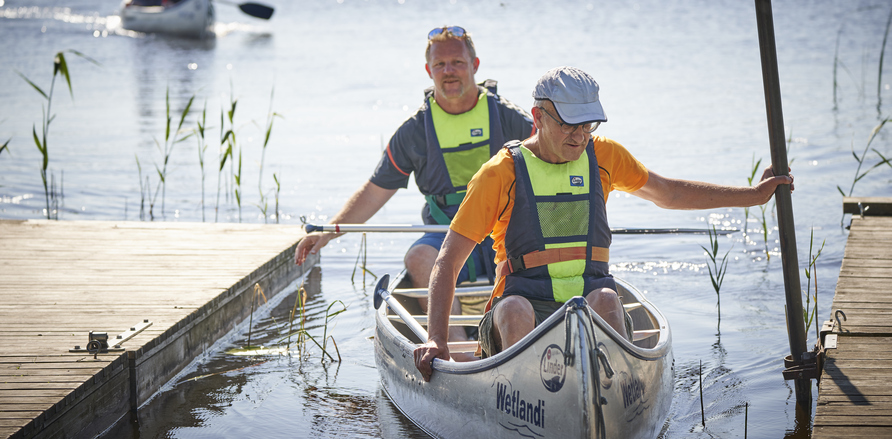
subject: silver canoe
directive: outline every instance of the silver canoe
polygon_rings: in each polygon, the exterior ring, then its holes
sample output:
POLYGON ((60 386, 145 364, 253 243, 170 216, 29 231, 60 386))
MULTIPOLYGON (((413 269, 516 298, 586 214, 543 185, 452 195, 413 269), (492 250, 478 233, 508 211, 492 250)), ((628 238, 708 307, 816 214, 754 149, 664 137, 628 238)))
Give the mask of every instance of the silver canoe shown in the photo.
POLYGON ((162 33, 197 38, 204 38, 213 35, 213 29, 215 18, 214 8, 211 0, 183 0, 171 6, 140 6, 131 4, 130 0, 125 0, 122 4, 120 12, 121 26, 126 29, 138 32, 153 33, 162 33))
MULTIPOLYGON (((404 308, 387 299, 388 306, 380 306, 379 292, 388 295, 386 275, 376 292, 376 319, 375 358, 385 392, 397 408, 415 424, 432 436, 440 438, 484 437, 489 438, 652 438, 658 435, 666 420, 673 395, 674 367, 669 326, 662 314, 638 291, 622 281, 617 281, 626 309, 634 320, 635 343, 623 339, 578 297, 572 299, 517 344, 490 358, 470 362, 434 361, 431 382, 424 382, 414 364, 413 351, 420 341, 392 311, 397 308, 406 315, 404 308)), ((450 343, 450 350, 461 350, 461 343, 450 343)), ((454 319, 458 323, 469 324, 468 319, 454 319)), ((416 316, 416 320, 426 324, 425 318, 416 316)))

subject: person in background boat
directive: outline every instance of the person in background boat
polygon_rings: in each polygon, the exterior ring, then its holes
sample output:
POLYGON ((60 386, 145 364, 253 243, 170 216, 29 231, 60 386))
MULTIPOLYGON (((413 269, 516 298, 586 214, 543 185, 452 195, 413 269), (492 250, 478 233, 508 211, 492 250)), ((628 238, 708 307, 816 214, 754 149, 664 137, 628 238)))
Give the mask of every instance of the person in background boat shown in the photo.
MULTIPOLYGON (((399 189, 407 187, 410 174, 414 173, 417 186, 427 202, 421 211, 424 224, 449 224, 465 194, 467 183, 482 164, 499 151, 506 141, 524 139, 533 133, 533 124, 529 115, 520 108, 496 94, 496 81, 488 80, 479 87, 473 78, 480 65, 470 33, 457 26, 445 26, 431 30, 428 36, 425 67, 435 86, 426 90, 423 105, 397 129, 371 178, 358 189, 331 220, 331 224, 363 223, 372 217, 399 189)), ((411 246, 403 260, 415 288, 427 287, 431 269, 444 238, 444 233, 426 233, 411 246)), ((488 241, 476 248, 463 265, 457 281, 474 280, 479 276, 494 280, 492 241, 488 241)), ((309 254, 315 254, 338 234, 313 232, 300 241, 295 251, 295 263, 301 264, 309 254)), ((467 340, 462 328, 452 332, 456 340, 467 340)), ((451 311, 461 315, 461 305, 456 300, 451 311)), ((427 298, 419 301, 422 309, 427 310, 427 298)), ((478 300, 478 315, 486 300, 478 300)))
POLYGON ((610 236, 605 203, 610 190, 625 191, 667 209, 703 209, 752 206, 767 203, 779 184, 792 184, 792 176, 774 176, 768 167, 755 187, 734 187, 664 177, 646 168, 616 141, 591 134, 607 119, 599 100, 599 86, 591 76, 576 67, 559 67, 549 71, 538 80, 533 93, 534 105, 531 112, 538 132, 522 142, 512 141, 481 168, 468 185, 468 193, 453 220, 430 276, 429 340, 414 351, 416 365, 426 381, 431 378, 433 358, 450 359, 447 341, 449 307, 453 299, 456 274, 473 247, 491 233, 496 245, 497 280, 487 310, 479 326, 479 342, 483 357, 491 356, 516 343, 573 296, 583 295, 590 306, 621 336, 631 340, 631 329, 608 268, 610 236))

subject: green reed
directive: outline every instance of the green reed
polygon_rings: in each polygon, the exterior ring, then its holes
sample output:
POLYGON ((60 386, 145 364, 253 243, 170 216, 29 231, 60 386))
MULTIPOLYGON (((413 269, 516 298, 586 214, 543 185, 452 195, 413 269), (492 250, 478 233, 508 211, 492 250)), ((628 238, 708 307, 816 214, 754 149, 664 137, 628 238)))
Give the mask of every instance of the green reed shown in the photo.
POLYGON ((770 254, 768 246, 768 227, 766 215, 767 208, 767 204, 763 204, 759 206, 761 213, 761 218, 760 222, 762 227, 763 240, 765 247, 765 253, 768 261, 770 261, 771 254, 770 254))
MULTIPOLYGON (((48 137, 50 125, 55 118, 51 111, 56 77, 60 74, 65 80, 73 101, 73 91, 69 69, 65 57, 65 52, 74 54, 95 64, 100 65, 97 61, 75 50, 66 50, 55 54, 53 64, 53 73, 48 94, 43 91, 40 87, 20 72, 16 72, 45 99, 46 103, 42 108, 42 128, 39 136, 35 124, 32 128, 33 139, 42 156, 42 163, 40 172, 45 192, 47 219, 53 219, 53 211, 50 204, 52 196, 54 204, 58 202, 55 198, 55 191, 50 191, 47 174, 49 160, 48 137)), ((57 211, 54 219, 59 219, 57 211)), ((3 146, 6 148, 9 141, 3 146)))
POLYGON ((140 220, 145 220, 145 201, 147 197, 149 190, 149 180, 147 175, 145 179, 145 184, 143 184, 143 175, 141 166, 138 155, 135 153, 135 158, 138 170, 138 176, 140 187, 140 220))
POLYGON ((728 260, 727 259, 731 249, 728 250, 719 262, 718 257, 719 249, 718 236, 715 231, 715 226, 710 230, 708 229, 710 244, 709 250, 701 245, 701 248, 706 251, 709 262, 707 266, 710 275, 711 281, 717 295, 717 305, 719 322, 721 317, 720 304, 720 291, 727 269, 728 260))
POLYGON ((235 142, 235 133, 232 124, 236 108, 237 102, 231 98, 230 103, 230 108, 228 112, 221 108, 220 121, 220 151, 217 183, 218 181, 215 211, 215 222, 218 222, 219 205, 221 188, 222 172, 228 159, 233 158, 233 146, 235 142), (228 114, 230 123, 230 127, 227 131, 224 121, 224 114, 228 114), (226 148, 222 148, 225 144, 226 148))
POLYGON ((355 285, 355 277, 358 268, 362 271, 363 288, 366 284, 366 273, 370 274, 373 278, 377 280, 377 276, 367 268, 367 246, 366 233, 363 233, 361 240, 360 247, 351 277, 351 283, 355 285))
POLYGON ((181 130, 195 97, 194 93, 190 98, 182 112, 176 129, 171 137, 171 111, 169 96, 169 85, 165 95, 166 117, 164 143, 163 147, 156 137, 154 140, 156 145, 162 153, 163 161, 160 167, 155 162, 155 168, 159 178, 154 194, 151 199, 149 207, 149 213, 150 219, 154 219, 154 208, 159 192, 161 193, 161 216, 163 217, 165 209, 166 183, 168 174, 167 171, 168 164, 175 145, 180 142, 184 141, 190 137, 192 133, 187 134, 181 137, 180 134, 181 130))
MULTIPOLYGON (((749 186, 752 186, 755 177, 761 165, 762 159, 761 157, 757 162, 755 159, 755 155, 754 152, 751 161, 751 175, 747 179, 749 186)), ((744 228, 744 236, 748 235, 747 226, 748 222, 749 210, 749 206, 744 208, 745 213, 744 228)))
POLYGON ((811 228, 810 238, 808 264, 804 270, 807 281, 807 286, 805 292, 806 299, 805 308, 803 311, 803 317, 805 322, 805 327, 808 328, 814 320, 816 335, 816 340, 820 340, 820 330, 818 322, 815 318, 818 311, 818 282, 817 277, 816 262, 821 255, 823 249, 826 242, 826 238, 822 243, 816 254, 813 253, 814 235, 814 228, 811 228), (814 277, 814 296, 810 294, 812 277, 814 277), (814 309, 811 308, 811 301, 812 297, 814 301, 814 309))
POLYGON ((252 349, 251 341, 253 326, 253 314, 254 312, 256 299, 258 295, 264 299, 264 303, 268 302, 262 289, 258 283, 255 283, 251 298, 251 311, 249 315, 248 336, 246 349, 252 349))
POLYGON ((887 158, 875 148, 871 149, 881 157, 881 160, 862 173, 861 169, 867 156, 871 144, 886 123, 892 121, 892 118, 888 118, 881 121, 872 131, 863 151, 860 156, 854 151, 854 141, 852 144, 852 154, 858 163, 852 183, 849 190, 848 194, 837 184, 837 188, 841 195, 845 197, 847 196, 851 197, 856 183, 865 177, 874 169, 885 164, 892 167, 891 158, 887 158))
POLYGON ((201 173, 201 204, 202 223, 205 219, 205 154, 208 146, 205 139, 207 104, 206 99, 205 102, 201 116, 201 117, 197 122, 197 128, 195 132, 198 143, 198 156, 201 173))
POLYGON ((705 411, 703 397, 702 373, 702 360, 700 360, 698 375, 699 381, 700 402, 701 408, 701 424, 705 429, 705 411))
POLYGON ((242 219, 241 191, 242 169, 242 152, 239 148, 239 156, 238 160, 237 173, 234 173, 233 176, 235 183, 234 194, 236 201, 238 209, 238 222, 241 223, 242 219))
MULTIPOLYGON (((265 159, 265 154, 271 134, 275 117, 282 117, 279 114, 272 111, 272 107, 274 95, 274 86, 271 91, 269 109, 267 116, 266 127, 263 145, 258 179, 258 185, 260 201, 257 205, 261 212, 264 218, 266 224, 268 217, 267 213, 268 209, 268 201, 264 193, 262 183, 262 177, 265 159)), ((277 188, 276 211, 278 211, 278 190, 277 188)), ((278 222, 278 215, 277 217, 277 224, 278 222)))
POLYGON ((273 173, 273 178, 276 185, 275 196, 275 212, 276 224, 279 224, 280 215, 279 212, 279 196, 281 188, 281 185, 276 173, 273 173))
POLYGON ((0 145, 0 155, 5 149, 9 155, 10 148, 9 150, 8 146, 11 140, 11 138, 10 138, 2 145, 0 145))
POLYGON ((890 30, 890 25, 892 25, 892 12, 891 10, 888 18, 885 31, 880 53, 878 71, 877 94, 877 100, 878 102, 877 107, 879 111, 881 105, 882 75, 883 69, 884 53, 890 30))
POLYGON ((286 350, 290 349, 292 335, 298 337, 295 343, 298 348, 299 356, 303 359, 304 346, 307 340, 312 341, 316 346, 320 348, 323 354, 321 360, 324 362, 326 355, 331 361, 335 361, 334 357, 328 352, 327 347, 328 340, 331 340, 333 346, 338 357, 337 362, 342 360, 335 340, 332 336, 328 335, 328 329, 329 325, 334 318, 347 310, 346 306, 341 300, 336 300, 329 304, 326 310, 323 328, 323 335, 321 344, 309 333, 305 327, 306 319, 306 309, 307 293, 302 284, 296 295, 295 304, 291 312, 288 334, 277 341, 287 340, 286 346, 286 350), (295 318, 299 316, 300 321, 298 330, 294 331, 293 327, 295 318), (342 309, 332 312, 332 308, 339 304, 342 309))

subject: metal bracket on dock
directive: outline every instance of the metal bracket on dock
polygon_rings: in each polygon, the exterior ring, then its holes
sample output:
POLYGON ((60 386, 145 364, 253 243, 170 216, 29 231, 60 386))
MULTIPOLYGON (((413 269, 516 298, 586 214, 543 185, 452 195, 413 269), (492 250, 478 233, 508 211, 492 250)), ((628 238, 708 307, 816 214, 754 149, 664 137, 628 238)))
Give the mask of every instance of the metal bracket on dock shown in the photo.
POLYGON ((823 351, 816 346, 816 350, 811 352, 804 352, 801 359, 797 361, 792 360, 792 355, 787 355, 784 359, 785 367, 783 374, 785 380, 808 379, 818 379, 821 375, 823 359, 823 351))
POLYGON ((83 350, 80 345, 76 345, 74 349, 70 349, 69 352, 74 353, 84 353, 93 354, 95 359, 99 353, 122 352, 125 350, 121 345, 128 340, 140 333, 153 324, 146 318, 143 322, 130 328, 129 330, 117 335, 112 341, 112 347, 110 347, 108 333, 106 332, 100 332, 90 331, 88 335, 88 342, 83 350))
POLYGON ((801 360, 797 362, 793 361, 791 355, 785 356, 785 369, 783 373, 785 380, 791 380, 803 378, 820 380, 827 350, 832 349, 836 349, 838 344, 838 334, 842 329, 842 321, 846 321, 846 316, 842 310, 835 311, 835 321, 829 320, 824 322, 819 335, 819 339, 813 351, 803 353, 801 360))

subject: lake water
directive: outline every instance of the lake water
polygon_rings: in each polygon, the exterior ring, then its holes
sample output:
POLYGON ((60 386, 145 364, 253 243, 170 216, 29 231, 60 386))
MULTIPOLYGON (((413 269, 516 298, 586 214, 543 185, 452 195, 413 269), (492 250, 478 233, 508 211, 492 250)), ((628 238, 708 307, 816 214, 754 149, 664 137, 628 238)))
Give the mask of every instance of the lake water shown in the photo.
MULTIPOLYGON (((156 221, 280 222, 325 221, 372 172, 383 146, 397 126, 417 108, 430 81, 423 69, 426 32, 444 24, 461 24, 473 34, 481 62, 477 79, 498 78, 501 95, 529 109, 531 88, 540 74, 557 65, 575 65, 596 76, 609 120, 598 133, 619 140, 651 169, 663 175, 745 186, 755 159, 770 162, 754 4, 737 1, 416 1, 266 1, 277 9, 270 22, 248 17, 232 6, 217 3, 216 38, 207 42, 131 34, 118 28, 114 1, 0 0, 0 146, 9 138, 8 149, 0 152, 0 219, 46 218, 40 153, 32 141, 32 126, 40 130, 44 100, 19 74, 49 91, 54 54, 71 48, 99 62, 99 66, 67 51, 73 97, 58 77, 54 89, 48 151, 50 176, 60 190, 57 214, 60 220, 148 220, 148 205, 158 187, 157 165, 162 167, 167 93, 174 126, 190 97, 196 97, 183 128, 191 131, 206 104, 208 125, 203 183, 197 137, 176 143, 168 159, 166 185, 152 212, 156 221), (234 122, 242 163, 241 214, 225 171, 217 210, 220 117, 234 99, 238 101, 234 122), (270 111, 277 114, 265 154, 262 142, 270 111), (277 196, 273 173, 282 185, 277 196)), ((773 202, 766 207, 767 240, 763 238, 761 210, 664 211, 627 194, 613 193, 607 206, 613 227, 675 227, 734 226, 751 231, 719 238, 721 254, 730 250, 728 268, 721 291, 721 322, 703 248, 710 243, 704 235, 615 236, 611 271, 641 288, 669 319, 673 332, 676 369, 675 397, 662 437, 755 437, 807 437, 808 426, 796 421, 793 387, 782 379, 782 357, 789 353, 784 316, 784 294, 773 202), (701 425, 700 390, 707 424, 701 425)), ((383 395, 373 359, 371 281, 350 283, 361 237, 348 235, 324 249, 320 266, 307 280, 309 332, 321 340, 326 309, 347 309, 328 324, 342 361, 320 361, 320 350, 312 347, 306 356, 239 356, 225 350, 247 345, 246 325, 140 410, 139 425, 121 423, 108 437, 424 437, 383 395)), ((819 320, 827 320, 847 236, 838 185, 848 193, 858 165, 851 152, 861 155, 873 128, 890 113, 892 72, 888 60, 880 70, 880 54, 891 6, 887 0, 827 1, 777 1, 774 14, 785 124, 797 190, 793 195, 800 266, 806 267, 811 230, 816 248, 825 243, 817 264, 819 320)), ((368 235, 368 265, 376 275, 399 272, 403 253, 416 236, 368 235)), ((283 300, 255 317, 252 343, 275 344, 294 301, 293 286, 283 300)), ((372 223, 418 223, 422 197, 412 188, 398 193, 372 223)), ((856 183, 854 196, 889 196, 892 167, 881 165, 856 183)), ((888 126, 869 145, 887 157, 892 153, 888 126)), ((881 160, 870 149, 861 172, 881 160)))

